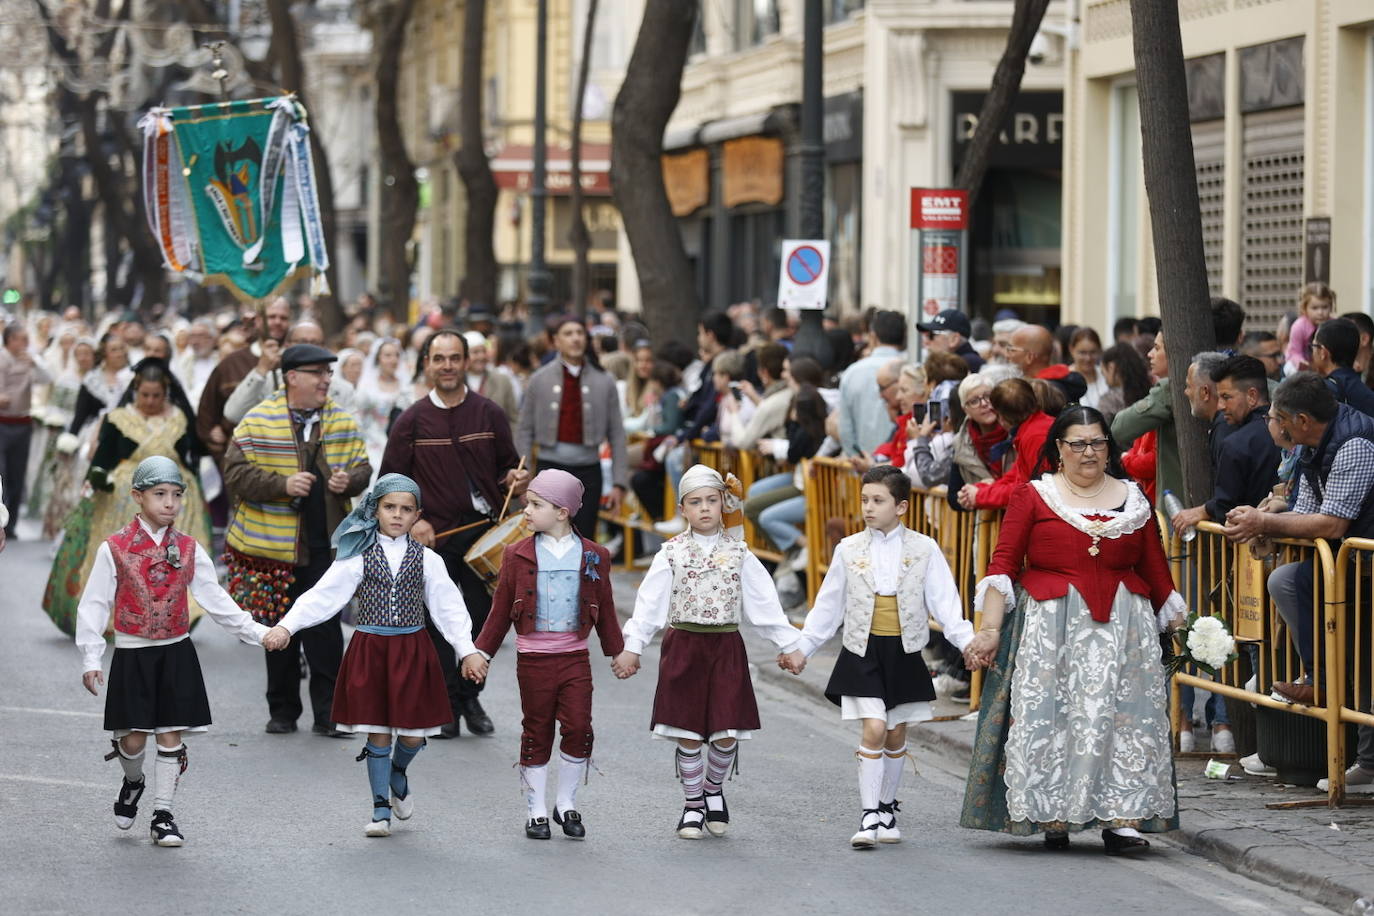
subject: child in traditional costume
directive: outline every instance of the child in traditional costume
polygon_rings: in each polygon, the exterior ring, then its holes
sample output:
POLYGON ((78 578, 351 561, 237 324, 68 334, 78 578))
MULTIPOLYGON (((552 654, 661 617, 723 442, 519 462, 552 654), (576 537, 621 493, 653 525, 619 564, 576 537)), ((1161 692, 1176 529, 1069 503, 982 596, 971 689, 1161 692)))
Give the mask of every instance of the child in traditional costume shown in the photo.
POLYGON ((686 801, 676 832, 684 839, 700 839, 704 829, 719 837, 727 831, 729 817, 722 786, 736 760, 739 740, 748 738, 760 726, 744 643, 737 629, 743 616, 780 649, 797 643, 797 632, 784 615, 771 577, 742 541, 723 527, 723 511, 738 512, 738 500, 717 471, 698 464, 683 474, 678 487, 680 509, 690 529, 663 543, 640 587, 633 616, 624 627, 626 650, 618 656, 613 666, 618 676, 627 677, 638 671, 641 654, 656 632, 666 624, 651 726, 656 737, 677 741, 675 758, 686 801))
POLYGON ((825 693, 841 710, 842 720, 861 720, 862 738, 858 749, 861 826, 850 842, 855 849, 871 849, 878 843, 896 843, 902 839, 894 818, 899 804, 896 798, 906 754, 906 724, 931 719, 935 689, 921 653, 929 638, 928 619, 934 617, 951 643, 961 649, 974 637, 971 625, 963 616, 956 584, 937 542, 902 525, 910 501, 911 481, 899 468, 884 464, 868 470, 862 478, 861 505, 866 529, 839 542, 799 640, 778 659, 781 667, 799 675, 810 656, 843 625, 842 648, 825 693))
POLYGON ((179 778, 188 765, 183 733, 203 732, 212 720, 197 654, 189 637, 189 593, 215 621, 247 644, 260 645, 267 628, 254 622, 219 585, 214 564, 194 538, 171 527, 181 508, 186 485, 176 461, 156 455, 140 461, 132 476, 132 498, 139 508, 132 522, 100 544, 77 610, 76 643, 84 658, 83 684, 93 695, 105 680, 102 670, 106 624, 113 623, 115 638, 103 727, 113 733, 113 749, 106 760, 118 758, 125 774, 114 808, 116 826, 125 831, 132 826, 145 786, 143 762, 148 734, 154 735, 157 748, 154 770, 154 811, 150 831, 157 846, 181 847, 185 838, 171 815, 179 778))
POLYGON ((317 584, 303 595, 263 640, 268 649, 285 647, 296 632, 328 620, 356 598, 356 629, 339 670, 331 717, 339 729, 368 735, 358 761, 366 760, 373 814, 364 831, 368 837, 389 837, 393 811, 399 820, 411 818, 414 802, 406 771, 429 737, 453 719, 437 655, 425 629, 425 609, 461 657, 472 656, 471 623, 461 594, 450 578, 440 556, 408 536, 420 513, 420 487, 411 479, 399 474, 386 474, 332 534, 337 557, 317 584))
MULTIPOLYGON (((517 672, 523 715, 519 763, 527 804, 526 836, 534 840, 551 838, 546 799, 547 771, 553 748, 555 722, 561 725, 560 764, 553 818, 568 838, 584 839, 586 829, 576 805, 576 788, 586 778, 593 744, 591 708, 593 686, 587 639, 594 626, 604 654, 613 658, 625 649, 609 579, 609 550, 577 532, 571 523, 584 498, 584 485, 570 472, 547 468, 532 479, 527 490, 524 517, 534 534, 506 548, 490 615, 476 641, 477 650, 488 659, 496 653, 512 624, 516 630, 517 672)), ((463 665, 465 676, 485 678, 488 664, 475 656, 463 665)))

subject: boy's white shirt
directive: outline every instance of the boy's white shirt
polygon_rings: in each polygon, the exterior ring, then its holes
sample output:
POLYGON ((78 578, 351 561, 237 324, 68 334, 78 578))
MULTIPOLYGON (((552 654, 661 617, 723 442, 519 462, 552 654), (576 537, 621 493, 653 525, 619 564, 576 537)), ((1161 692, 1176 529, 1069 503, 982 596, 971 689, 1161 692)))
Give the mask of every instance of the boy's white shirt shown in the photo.
MULTIPOLYGON (((279 624, 294 635, 298 631, 323 622, 339 612, 354 596, 364 577, 364 555, 360 553, 343 560, 335 560, 314 587, 299 597, 279 624)), ((450 578, 442 559, 431 549, 422 547, 425 601, 429 614, 444 637, 463 658, 475 652, 471 620, 461 593, 450 578)), ((378 532, 377 539, 393 576, 398 574, 407 549, 408 535, 392 538, 378 532)))
MULTIPOLYGON (((927 612, 942 626, 946 639, 962 650, 973 637, 973 625, 963 617, 960 595, 942 552, 934 550, 929 553, 923 588, 923 599, 927 612)), ((832 561, 805 622, 801 635, 787 651, 801 650, 808 658, 838 631, 844 620, 847 580, 846 563, 832 561)), ((900 524, 888 535, 870 527, 870 560, 873 570, 876 595, 896 595, 901 572, 902 547, 907 528, 900 524)))
MULTIPOLYGON (((104 631, 110 620, 117 585, 116 570, 108 542, 102 542, 99 547, 81 599, 78 605, 75 641, 83 657, 83 671, 100 670, 106 645, 104 631)), ((239 607, 219 583, 214 564, 202 546, 196 543, 194 576, 188 588, 191 595, 215 621, 244 643, 257 646, 269 628, 255 622, 250 615, 239 607)), ((168 639, 155 640, 115 632, 115 648, 136 648, 172 644, 188 637, 189 633, 168 639)), ((155 529, 141 514, 136 517, 143 529, 156 543, 160 543, 167 527, 155 529)))
MULTIPOLYGON (((642 654, 657 632, 666 625, 669 617, 673 577, 672 569, 664 551, 660 550, 656 555, 638 590, 633 615, 622 627, 627 652, 642 654)), ((746 553, 741 568, 742 618, 757 629, 780 649, 795 642, 797 630, 788 620, 781 606, 773 581, 758 559, 751 553, 746 553)), ((693 530, 691 535, 702 548, 709 551, 719 540, 722 534, 702 535, 693 530)))
POLYGON ((566 536, 558 537, 546 532, 537 533, 538 544, 548 551, 555 557, 560 559, 581 542, 575 531, 570 531, 566 536))

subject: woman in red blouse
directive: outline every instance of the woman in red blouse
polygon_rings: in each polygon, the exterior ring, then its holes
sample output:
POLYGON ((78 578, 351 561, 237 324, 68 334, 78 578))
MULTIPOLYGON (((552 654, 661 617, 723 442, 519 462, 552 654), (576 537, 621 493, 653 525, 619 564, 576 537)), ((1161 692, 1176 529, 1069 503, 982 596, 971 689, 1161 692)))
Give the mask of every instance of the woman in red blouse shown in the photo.
POLYGON ((1148 847, 1138 831, 1156 832, 1177 827, 1166 687, 1157 634, 1183 620, 1187 608, 1174 587, 1150 503, 1120 467, 1120 452, 1098 410, 1072 405, 1052 424, 1041 455, 1050 471, 1012 495, 987 576, 978 584, 974 606, 982 612, 981 628, 965 652, 969 667, 992 667, 984 683, 979 724, 961 823, 967 827, 1027 835, 1043 831, 1048 848, 1065 849, 1070 832, 1100 827, 1108 855, 1148 847))
POLYGON ((1002 381, 993 388, 989 397, 1001 425, 1008 430, 1015 457, 1014 463, 1004 462, 1005 472, 994 480, 964 486, 958 496, 959 504, 966 509, 1002 508, 1008 505, 1013 494, 1031 479, 1041 461, 1041 452, 1054 418, 1044 412, 1030 384, 1023 379, 1015 378, 1002 381))

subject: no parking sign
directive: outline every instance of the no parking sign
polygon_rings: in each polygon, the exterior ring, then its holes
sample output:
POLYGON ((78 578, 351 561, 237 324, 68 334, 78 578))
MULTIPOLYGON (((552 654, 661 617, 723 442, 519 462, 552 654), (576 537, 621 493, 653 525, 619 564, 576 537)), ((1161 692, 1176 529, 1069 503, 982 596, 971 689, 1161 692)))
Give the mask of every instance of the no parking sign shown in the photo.
POLYGON ((821 309, 825 308, 828 286, 830 243, 826 240, 783 240, 782 247, 778 307, 785 309, 821 309))

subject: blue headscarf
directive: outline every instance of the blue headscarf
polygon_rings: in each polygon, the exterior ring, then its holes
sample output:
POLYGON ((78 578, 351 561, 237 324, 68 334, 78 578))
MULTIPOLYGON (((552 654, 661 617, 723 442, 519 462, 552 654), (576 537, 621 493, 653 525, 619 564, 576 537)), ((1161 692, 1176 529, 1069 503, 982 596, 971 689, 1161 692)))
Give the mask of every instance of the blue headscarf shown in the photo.
POLYGON ((171 484, 185 489, 185 482, 175 461, 163 456, 150 456, 140 462, 135 471, 132 482, 132 490, 145 491, 161 484, 171 484))
POLYGON ((404 475, 392 473, 381 477, 341 523, 332 535, 331 542, 337 551, 337 560, 343 560, 362 553, 377 543, 378 522, 376 515, 376 507, 381 497, 393 492, 407 492, 413 494, 418 508, 421 500, 420 488, 416 482, 404 475))

